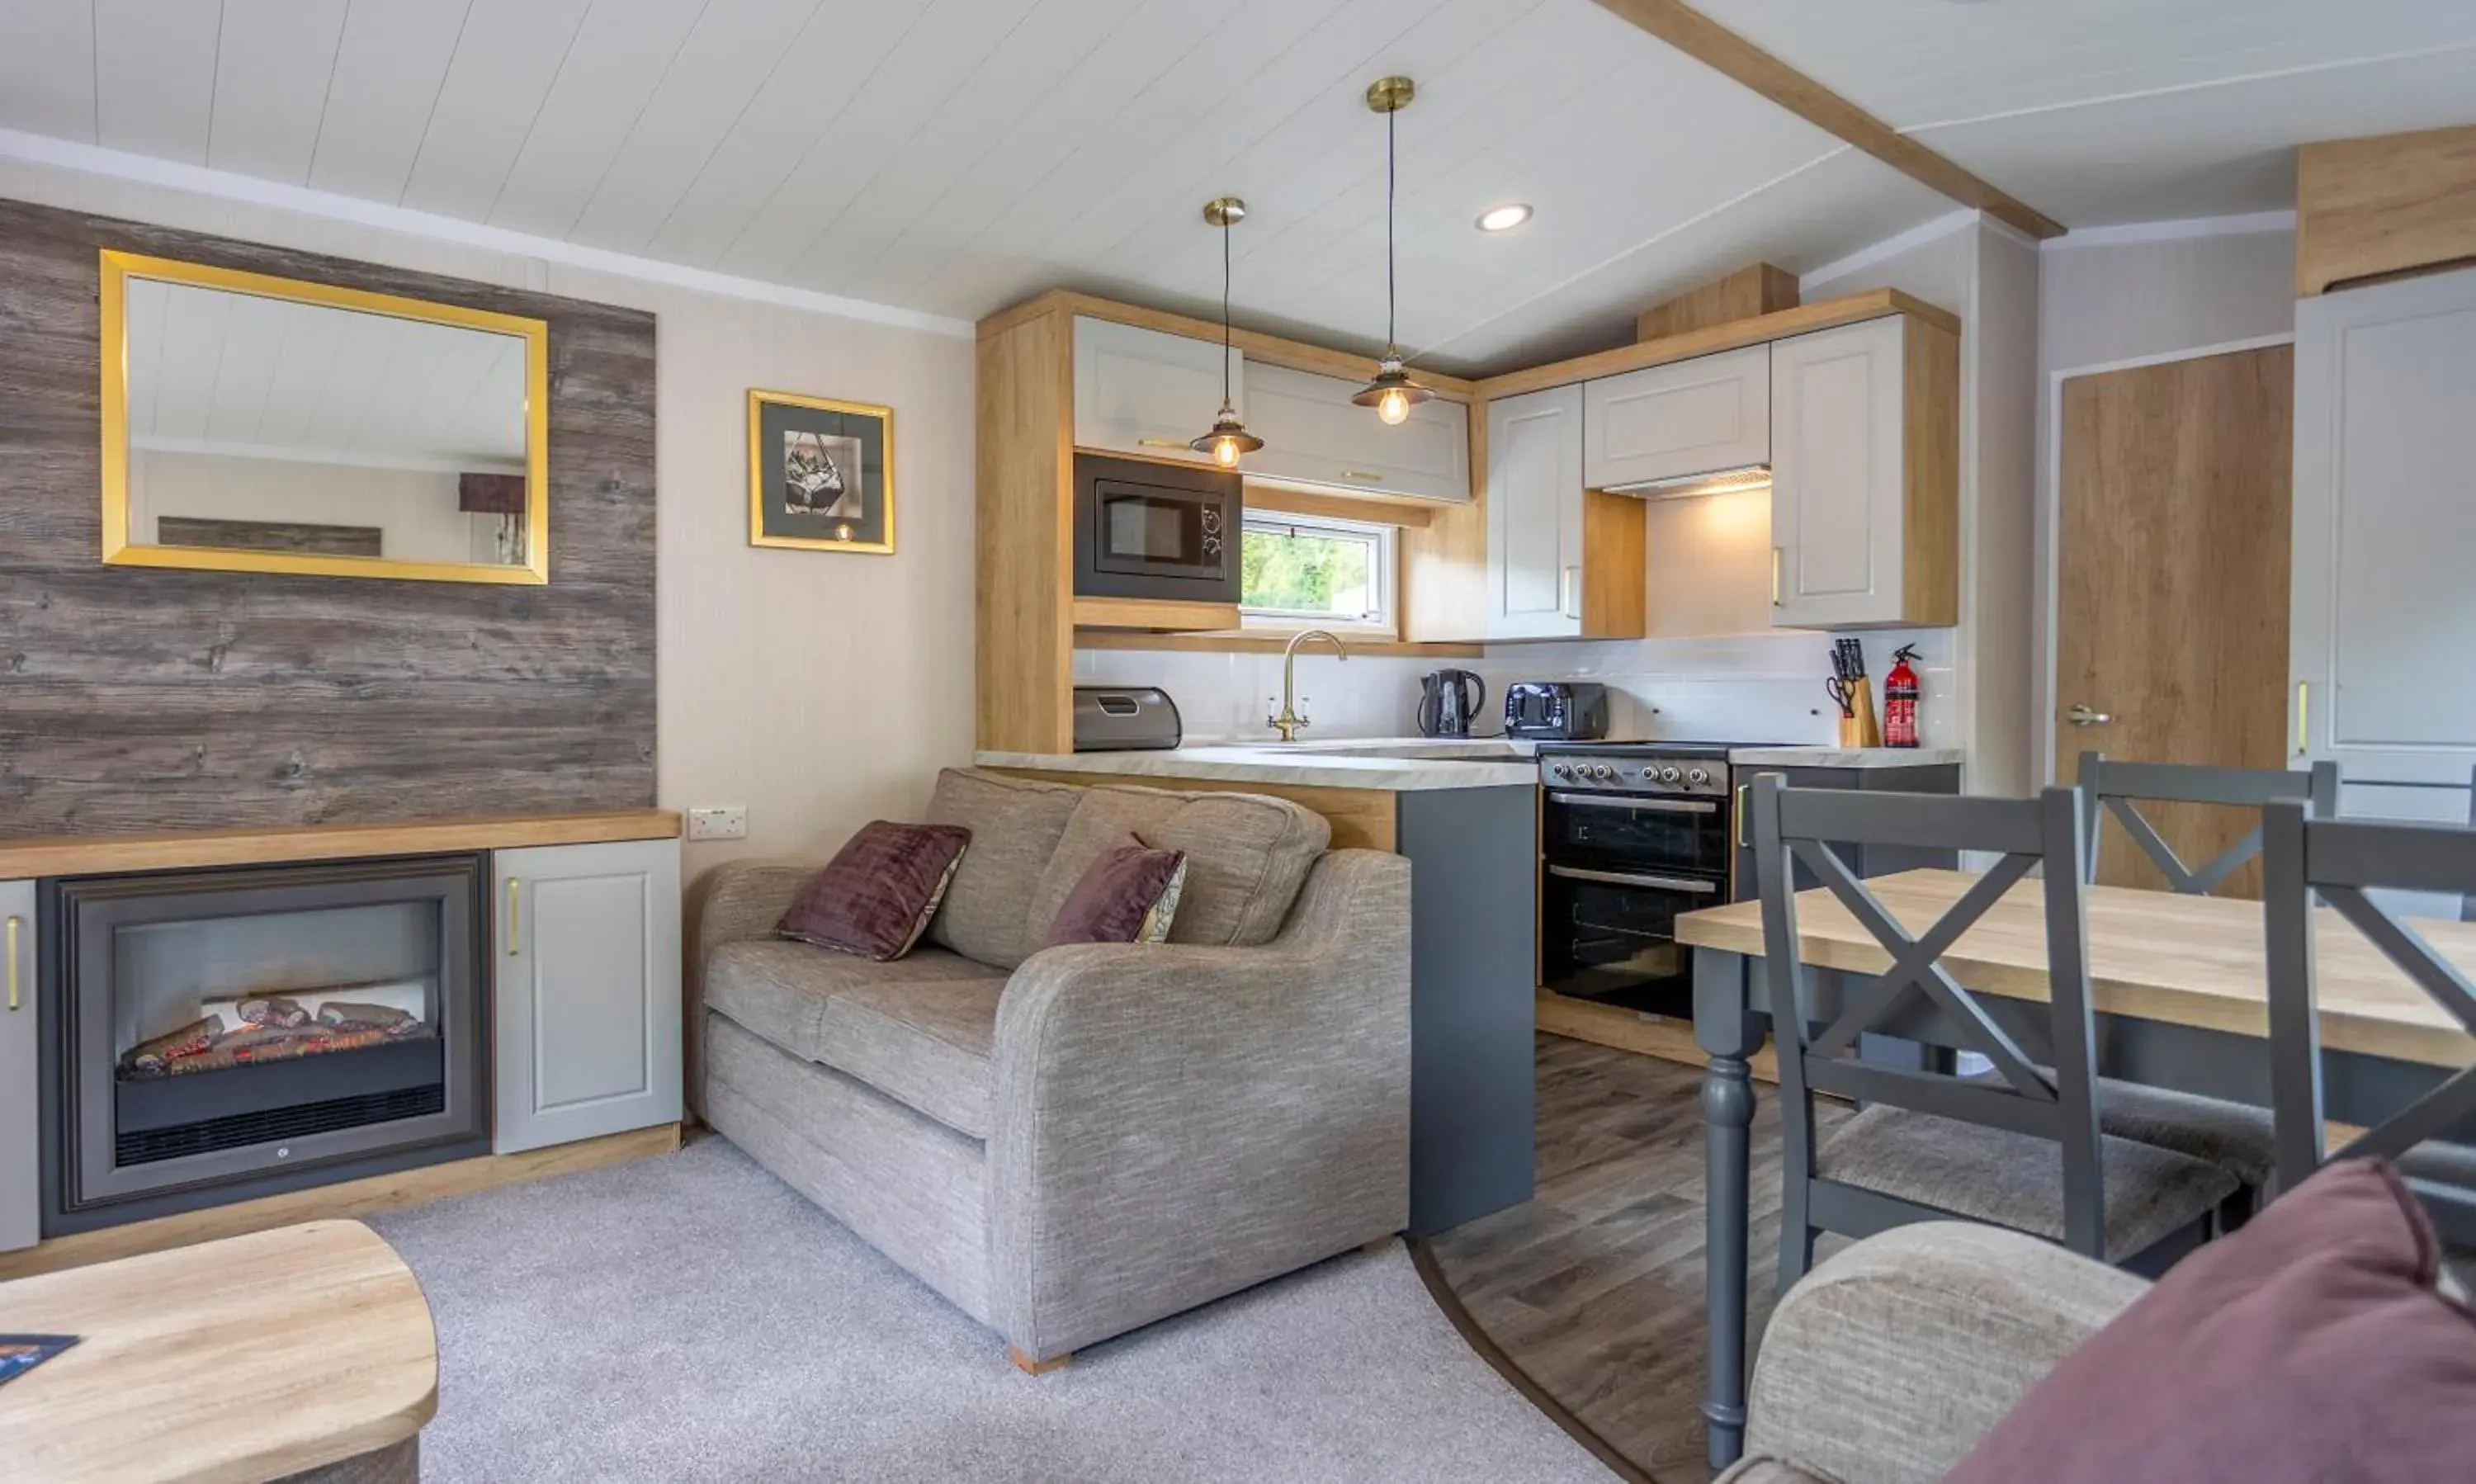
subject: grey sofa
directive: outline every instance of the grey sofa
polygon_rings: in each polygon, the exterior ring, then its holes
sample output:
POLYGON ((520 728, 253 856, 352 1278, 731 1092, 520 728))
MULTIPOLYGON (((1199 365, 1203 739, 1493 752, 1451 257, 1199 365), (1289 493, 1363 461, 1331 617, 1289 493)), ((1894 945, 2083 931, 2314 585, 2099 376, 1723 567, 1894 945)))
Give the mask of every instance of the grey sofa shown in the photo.
POLYGON ((1376 851, 1327 851, 1328 822, 1293 803, 1260 796, 1065 785, 952 769, 940 775, 928 817, 972 829, 973 839, 926 940, 903 959, 879 964, 775 937, 773 928, 816 863, 729 863, 704 882, 688 1004, 690 1098, 708 1125, 1005 1341, 1028 1370, 1086 1346, 1393 1233, 1406 1224, 1409 1067, 1408 862, 1376 851), (1168 944, 1039 947, 1056 911, 1092 858, 1128 834, 1188 854, 1188 879, 1168 944))
POLYGON ((1766 1330, 1749 1389, 1746 1457, 1721 1476, 1721 1484, 1929 1484, 1943 1477, 2062 1358, 2147 1290, 2147 1282, 2032 1236, 1975 1224, 1929 1223, 1901 1227, 1861 1241, 1820 1264, 1784 1297, 1766 1330))

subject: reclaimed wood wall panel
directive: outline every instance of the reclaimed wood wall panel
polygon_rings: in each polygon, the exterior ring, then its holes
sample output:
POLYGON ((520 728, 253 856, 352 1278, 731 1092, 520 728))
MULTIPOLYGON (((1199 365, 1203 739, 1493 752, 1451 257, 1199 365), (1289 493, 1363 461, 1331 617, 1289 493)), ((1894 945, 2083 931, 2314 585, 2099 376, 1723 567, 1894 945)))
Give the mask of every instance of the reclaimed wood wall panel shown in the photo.
POLYGON ((0 837, 644 807, 655 801, 656 656, 655 317, 638 311, 0 200, 0 837), (99 250, 114 248, 537 317, 550 324, 551 583, 533 587, 104 567, 100 560, 99 250))

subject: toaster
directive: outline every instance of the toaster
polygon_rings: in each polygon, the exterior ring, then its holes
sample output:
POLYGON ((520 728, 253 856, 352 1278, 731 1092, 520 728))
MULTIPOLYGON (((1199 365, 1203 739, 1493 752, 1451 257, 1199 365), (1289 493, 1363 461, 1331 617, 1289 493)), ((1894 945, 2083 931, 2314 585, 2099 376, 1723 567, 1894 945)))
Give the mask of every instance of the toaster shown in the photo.
POLYGON ((1600 683, 1548 681, 1509 683, 1503 694, 1504 735, 1536 739, 1585 740, 1604 738, 1608 725, 1608 705, 1605 687, 1600 683))
POLYGON ((1172 699, 1158 687, 1075 686, 1073 693, 1073 735, 1075 752, 1176 749, 1182 739, 1181 718, 1172 699))

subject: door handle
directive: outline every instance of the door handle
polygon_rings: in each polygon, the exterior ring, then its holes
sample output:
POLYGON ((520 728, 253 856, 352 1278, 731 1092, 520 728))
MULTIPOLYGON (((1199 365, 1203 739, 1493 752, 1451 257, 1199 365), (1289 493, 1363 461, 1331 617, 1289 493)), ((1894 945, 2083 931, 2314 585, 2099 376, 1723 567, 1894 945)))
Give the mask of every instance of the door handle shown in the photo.
POLYGON ((1681 800, 1631 795, 1584 795, 1551 791, 1548 796, 1550 803, 1557 805, 1695 815, 1707 815, 1717 812, 1718 804, 1705 800, 1681 800))
POLYGON ((1750 784, 1739 784, 1735 790, 1735 831, 1737 847, 1749 850, 1751 842, 1745 837, 1745 818, 1746 806, 1750 784))
POLYGON ((2300 680, 2296 684, 2296 712, 2294 751, 2297 755, 2308 754, 2310 733, 2308 721, 2309 709, 2309 682, 2300 680))
POLYGON ((508 956, 517 956, 520 952, 520 878, 509 877, 506 884, 507 952, 508 956))
POLYGON ((1771 591, 1770 598, 1771 606, 1776 607, 1781 606, 1781 571, 1783 553, 1783 548, 1775 545, 1771 550, 1771 591))
POLYGON ((2067 709, 2067 723, 2075 727, 2087 727, 2111 724, 2114 720, 2110 713, 2097 711, 2083 704, 2074 704, 2067 709))
POLYGON ((1577 565, 1568 565, 1561 570, 1559 609, 1564 617, 1574 619, 1580 619, 1578 592, 1582 568, 1577 565))
POLYGON ((22 920, 13 914, 6 920, 5 943, 8 1009, 12 1012, 20 1008, 21 1001, 19 939, 22 920))
POLYGON ((1721 888, 1713 881, 1646 874, 1598 871, 1551 864, 1548 868, 1548 875, 1558 878, 1634 886, 1650 889, 1671 890, 1696 895, 1717 895, 1721 888))

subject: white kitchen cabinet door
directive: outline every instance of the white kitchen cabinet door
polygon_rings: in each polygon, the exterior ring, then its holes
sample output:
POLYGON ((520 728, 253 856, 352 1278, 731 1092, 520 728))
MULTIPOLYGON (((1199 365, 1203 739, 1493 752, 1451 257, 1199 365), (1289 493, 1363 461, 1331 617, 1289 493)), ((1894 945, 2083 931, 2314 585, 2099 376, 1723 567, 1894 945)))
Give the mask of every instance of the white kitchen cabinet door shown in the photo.
POLYGON ((494 853, 495 1152, 507 1153, 679 1121, 682 1074, 679 841, 671 839, 506 850, 494 853))
MULTIPOLYGON (((1221 344, 1079 315, 1074 321, 1076 442, 1078 446, 1206 463, 1211 456, 1190 449, 1188 441, 1210 430, 1223 400, 1223 348, 1221 344)), ((1246 406, 1243 354, 1228 351, 1229 391, 1244 416, 1246 406)))
POLYGON ((1801 628, 1855 627, 1904 622, 1906 500, 1904 373, 1905 317, 1892 316, 1774 342, 1771 351, 1773 626, 1801 628))
POLYGON ((1488 403, 1488 576, 1490 598, 1488 638, 1569 637, 1581 632, 1583 559, 1582 385, 1572 383, 1488 403))
POLYGON ((36 981, 35 882, 0 880, 0 953, 7 957, 0 969, 0 1252, 35 1246, 40 1235, 38 1043, 36 981))
MULTIPOLYGON (((2476 585, 2470 579, 2471 553, 2476 553, 2476 268, 2318 295, 2297 304, 2295 440, 2288 750, 2301 762, 2327 758, 2341 764, 2343 813, 2465 822, 2464 792, 2367 786, 2377 779, 2466 784, 2476 754, 2476 585)), ((2404 909, 2458 916, 2455 898, 2406 903, 2404 909)))
POLYGON ((1346 492, 1405 496, 1461 503, 1470 497, 1468 406, 1439 398, 1413 406, 1408 421, 1396 427, 1384 424, 1372 409, 1349 401, 1364 383, 1259 362, 1248 368, 1246 416, 1251 430, 1267 446, 1247 458, 1244 471, 1250 480, 1346 492))
POLYGON ((1767 463, 1770 458, 1770 346, 1759 345, 1591 381, 1584 387, 1584 484, 1594 489, 1622 489, 1767 463))

